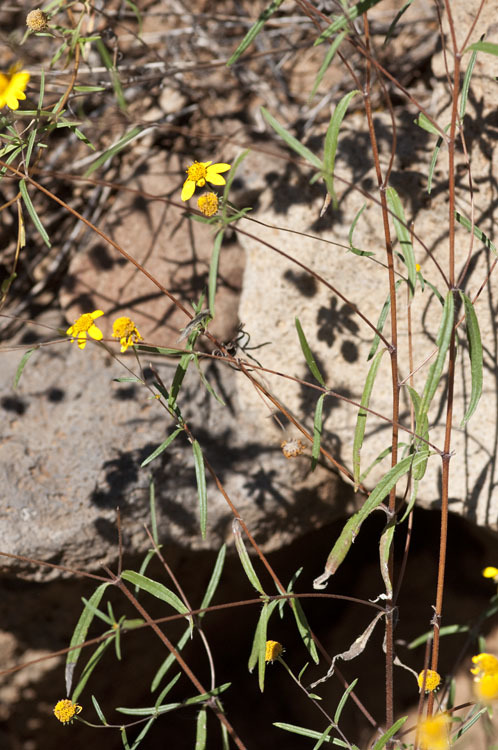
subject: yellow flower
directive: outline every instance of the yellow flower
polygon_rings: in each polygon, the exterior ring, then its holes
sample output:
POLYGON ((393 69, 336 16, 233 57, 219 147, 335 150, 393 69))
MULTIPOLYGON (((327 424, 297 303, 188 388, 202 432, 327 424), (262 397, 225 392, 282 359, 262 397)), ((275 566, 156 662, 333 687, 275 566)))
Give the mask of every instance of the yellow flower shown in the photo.
POLYGON ((498 697, 498 674, 486 674, 479 678, 474 678, 474 690, 478 699, 484 703, 489 703, 496 700, 498 697))
POLYGON ((472 662, 477 665, 469 671, 476 676, 478 680, 485 676, 498 676, 498 659, 494 655, 487 653, 481 653, 472 657, 472 662))
POLYGON ((418 681, 419 689, 422 690, 424 683, 424 674, 425 676, 425 692, 431 692, 437 689, 437 688, 440 685, 441 679, 440 675, 436 671, 429 669, 421 671, 418 677, 418 681))
POLYGON ((487 566, 482 572, 482 576, 486 578, 498 578, 498 568, 490 566, 487 566))
POLYGON ((52 711, 56 717, 61 723, 66 724, 71 722, 75 715, 81 713, 82 707, 78 704, 74 703, 68 699, 59 700, 52 711))
POLYGON ((443 713, 439 713, 434 716, 429 717, 420 723, 418 728, 419 732, 419 740, 421 750, 446 750, 450 747, 449 734, 449 728, 450 720, 447 714, 443 713))
POLYGON ((218 210, 218 205, 219 203, 217 195, 211 192, 206 194, 199 197, 198 202, 198 207, 202 214, 207 217, 210 217, 216 214, 218 210))
POLYGON ((293 439, 289 440, 284 440, 281 444, 281 448, 283 453, 286 458, 293 458, 298 456, 303 453, 304 449, 304 445, 300 439, 293 439))
POLYGON ((115 320, 113 326, 113 331, 112 333, 113 337, 120 339, 121 348, 121 352, 125 352, 128 347, 140 340, 144 340, 138 331, 133 321, 128 317, 124 316, 115 320))
POLYGON ((93 312, 81 315, 66 331, 67 335, 72 337, 71 341, 74 342, 76 340, 79 348, 84 349, 87 342, 87 334, 95 340, 101 340, 103 335, 99 328, 94 324, 94 320, 104 314, 100 309, 93 312))
POLYGON ((278 658, 283 651, 283 646, 279 642, 268 640, 266 642, 265 661, 270 662, 268 661, 273 661, 278 658))
POLYGON ((48 24, 48 18, 46 14, 40 9, 34 9, 27 14, 26 20, 26 24, 29 29, 34 32, 41 31, 47 28, 48 24))
POLYGON ((417 262, 415 268, 417 273, 420 272, 421 268, 419 264, 417 262))
POLYGON ((217 185, 225 185, 227 181, 219 174, 230 169, 231 165, 224 163, 217 163, 213 165, 211 161, 205 162, 199 162, 195 161, 187 170, 187 179, 183 185, 181 195, 181 200, 185 201, 190 199, 193 195, 196 187, 204 187, 207 182, 217 185))
POLYGON ((6 106, 13 110, 17 110, 19 106, 19 100, 25 100, 26 96, 24 92, 30 78, 30 74, 24 70, 19 70, 21 65, 17 64, 12 66, 6 74, 0 72, 0 108, 6 106))

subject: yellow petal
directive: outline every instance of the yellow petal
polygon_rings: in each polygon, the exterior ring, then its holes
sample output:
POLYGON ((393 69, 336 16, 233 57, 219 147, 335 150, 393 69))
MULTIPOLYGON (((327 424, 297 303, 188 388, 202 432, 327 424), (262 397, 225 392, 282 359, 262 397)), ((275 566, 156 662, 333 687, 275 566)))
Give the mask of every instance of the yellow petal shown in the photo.
POLYGON ((104 313, 102 310, 95 310, 94 312, 90 313, 92 319, 94 320, 99 317, 105 314, 104 313))
POLYGON ((195 191, 195 182, 190 180, 186 180, 183 185, 181 195, 181 200, 186 201, 191 198, 195 191))
POLYGON ((211 172, 215 173, 227 172, 230 168, 231 170, 231 165, 224 163, 217 163, 207 168, 208 176, 211 172))
POLYGON ((220 175, 215 173, 209 174, 209 172, 206 178, 211 184, 218 185, 224 185, 226 184, 226 180, 220 175))
POLYGON ((94 324, 88 329, 88 333, 93 339, 97 340, 101 340, 103 337, 103 335, 99 328, 94 324))

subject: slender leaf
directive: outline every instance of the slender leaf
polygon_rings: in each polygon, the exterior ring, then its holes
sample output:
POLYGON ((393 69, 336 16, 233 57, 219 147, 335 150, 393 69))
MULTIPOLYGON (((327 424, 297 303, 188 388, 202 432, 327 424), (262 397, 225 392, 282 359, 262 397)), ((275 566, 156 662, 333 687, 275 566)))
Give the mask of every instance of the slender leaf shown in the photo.
POLYGON ((308 622, 300 601, 294 598, 289 600, 289 603, 293 612, 300 635, 315 664, 319 664, 319 658, 316 646, 311 633, 311 629, 308 622))
POLYGON ((203 453, 197 440, 192 441, 192 447, 194 460, 196 480, 199 502, 200 525, 202 538, 206 539, 207 519, 207 495, 206 480, 203 453))
MULTIPOLYGON (((323 737, 323 733, 295 725, 290 724, 281 722, 274 722, 273 726, 298 735, 310 738, 311 739, 318 740, 323 737)), ((332 742, 331 738, 327 737, 326 740, 327 744, 332 742)))
POLYGON ((434 135, 441 136, 441 129, 433 124, 424 113, 420 112, 417 118, 414 123, 424 130, 434 135))
POLYGON ((149 720, 145 725, 133 743, 130 750, 136 750, 139 746, 146 735, 156 720, 156 716, 152 716, 149 720))
POLYGON ((99 718, 104 726, 108 725, 108 723, 98 702, 94 695, 91 696, 91 697, 94 707, 99 718))
POLYGON ((454 329, 454 299, 453 292, 450 290, 447 294, 444 305, 442 318, 436 341, 438 349, 436 359, 430 367, 420 405, 419 419, 423 419, 427 413, 440 381, 446 356, 454 329))
POLYGON ((408 717, 406 716, 397 720, 388 731, 383 734, 381 738, 374 744, 373 750, 382 750, 387 744, 392 737, 396 734, 406 721, 408 717))
MULTIPOLYGON (((390 295, 388 295, 381 311, 376 327, 380 333, 382 333, 387 317, 391 303, 390 299, 390 295)), ((367 357, 367 362, 374 356, 376 352, 380 342, 380 336, 376 333, 373 340, 371 348, 367 357)), ((395 285, 396 292, 403 280, 399 279, 395 285)))
MULTIPOLYGON (((498 249, 493 243, 487 235, 474 224, 473 234, 489 249, 496 255, 498 255, 498 249)), ((455 215, 456 220, 470 232, 472 228, 472 224, 467 218, 463 216, 456 210, 455 215)))
POLYGON ((468 296, 460 291, 460 295, 464 303, 465 311, 467 337, 471 367, 471 395, 468 407, 464 417, 461 423, 461 428, 463 428, 475 411, 482 395, 483 375, 483 352, 479 325, 474 306, 468 296))
POLYGON ((131 570, 126 570, 121 573, 121 578, 129 582, 166 603, 178 612, 182 614, 187 614, 188 610, 184 603, 180 600, 178 596, 164 585, 156 581, 131 570))
MULTIPOLYGON (((322 746, 324 742, 328 742, 329 736, 334 726, 333 724, 330 724, 324 731, 321 736, 317 742, 313 747, 312 750, 318 750, 322 746)), ((317 699, 319 696, 314 696, 310 692, 309 697, 317 699)))
MULTIPOLYGON (((74 670, 82 650, 81 648, 71 648, 78 644, 83 643, 86 639, 88 631, 94 617, 94 612, 85 605, 77 623, 70 642, 70 647, 72 650, 68 651, 66 659, 65 677, 66 687, 66 694, 69 695, 71 691, 72 679, 74 670)), ((109 583, 102 583, 97 588, 89 599, 89 604, 96 608, 99 604, 102 598, 103 594, 109 583)))
POLYGON ((340 128, 348 107, 353 97, 361 93, 359 90, 354 90, 343 96, 335 108, 328 127, 325 140, 323 165, 324 177, 328 192, 332 200, 334 209, 337 207, 337 200, 335 194, 333 176, 340 128))
POLYGON ((319 383, 326 388, 324 379, 321 374, 313 356, 305 335, 298 318, 295 318, 295 323, 299 338, 301 348, 308 366, 311 372, 319 383))
POLYGON ((280 6, 284 0, 273 0, 270 4, 260 15, 257 21, 249 30, 242 41, 227 62, 227 66, 231 65, 238 60, 238 59, 250 45, 258 34, 259 34, 266 22, 280 6))
POLYGON ((95 45, 104 65, 110 73, 112 83, 117 102, 120 108, 125 113, 127 109, 126 101, 118 72, 113 62, 113 60, 109 51, 100 37, 95 40, 95 45))
MULTIPOLYGON (((464 633, 469 631, 469 626, 467 625, 453 624, 455 625, 442 626, 440 629, 440 635, 443 636, 464 633)), ((406 647, 411 650, 416 648, 432 640, 433 636, 433 630, 430 630, 408 643, 406 647)))
POLYGON ((407 224, 402 204, 396 191, 393 187, 389 187, 386 192, 387 200, 390 209, 393 215, 393 220, 397 237, 400 244, 402 255, 407 268, 410 298, 413 296, 415 290, 416 274, 416 265, 414 252, 409 229, 407 228, 407 224))
POLYGON ((318 157, 299 141, 294 137, 263 107, 261 107, 261 111, 264 118, 279 136, 280 135, 287 145, 299 155, 311 164, 318 169, 322 170, 322 162, 318 157))
POLYGON ((155 706, 158 707, 162 704, 165 698, 171 691, 181 677, 182 673, 178 672, 170 681, 164 688, 158 696, 155 702, 155 706))
POLYGON ((195 750, 205 750, 206 746, 207 738, 207 713, 206 708, 202 707, 197 716, 196 729, 196 735, 195 750))
POLYGON ((168 407, 173 408, 176 404, 176 400, 182 383, 187 371, 189 363, 193 358, 193 354, 190 352, 186 352, 181 358, 174 375, 168 400, 168 407))
POLYGON ((232 526, 236 549, 243 568, 249 581, 257 591, 263 595, 265 595, 263 587, 254 569, 242 537, 240 525, 237 519, 234 519, 232 526))
POLYGON ((357 213, 354 218, 350 228, 348 237, 349 243, 349 251, 359 256, 365 256, 370 257, 376 254, 374 252, 361 250, 355 247, 353 243, 353 234, 357 223, 361 215, 367 206, 366 202, 357 213))
POLYGON ((414 0, 408 0, 398 12, 390 25, 385 38, 382 46, 385 47, 389 41, 393 33, 395 28, 399 21, 402 16, 410 6, 414 0))
POLYGON ((330 553, 327 560, 324 573, 314 581, 314 589, 324 588, 329 577, 334 574, 344 560, 364 521, 381 503, 403 476, 427 459, 423 453, 404 458, 388 471, 368 497, 361 509, 348 520, 330 553))
MULTIPOLYGON (((156 690, 165 675, 175 662, 175 655, 170 652, 157 671, 152 681, 150 689, 152 693, 156 690)), ((191 636, 191 629, 189 626, 184 632, 182 636, 176 645, 176 651, 181 652, 191 636)))
POLYGON ((465 115, 468 97, 468 93, 471 79, 475 64, 477 55, 477 50, 474 50, 468 65, 467 68, 462 86, 460 102, 460 108, 459 113, 462 121, 465 115))
POLYGON ((342 29, 350 23, 354 21, 382 0, 362 0, 347 11, 347 13, 337 18, 318 38, 313 45, 318 45, 342 29))
POLYGON ((464 722, 463 726, 458 730, 453 738, 455 742, 465 734, 479 719, 482 715, 488 711, 487 705, 479 709, 476 705, 472 711, 475 711, 474 715, 464 722))
POLYGON ((26 350, 17 368, 13 383, 13 389, 16 389, 18 385, 25 366, 27 362, 31 356, 39 347, 36 346, 26 350))
POLYGON ((181 702, 178 702, 156 706, 137 708, 117 707, 115 710, 121 713, 132 716, 139 716, 162 715, 178 708, 192 705, 196 705, 208 701, 211 697, 219 695, 227 690, 231 685, 231 683, 224 683, 218 687, 199 695, 190 698, 181 702))
POLYGON ((88 177, 105 163, 122 150, 125 146, 138 137, 145 127, 140 125, 134 127, 123 136, 114 144, 103 152, 91 165, 84 174, 84 177, 88 177))
POLYGON ((38 215, 29 195, 25 179, 21 179, 19 182, 19 190, 26 206, 28 212, 35 226, 46 245, 50 248, 51 244, 49 237, 38 215))
POLYGON ((222 406, 226 405, 222 398, 216 392, 207 379, 200 365, 198 354, 194 353, 194 363, 199 374, 201 380, 206 389, 222 406))
POLYGON ((480 51, 498 56, 498 44, 484 41, 480 41, 469 46, 465 51, 472 50, 480 51))
POLYGON ((314 85, 308 99, 308 103, 313 99, 326 71, 330 65, 338 48, 348 33, 347 31, 343 31, 333 41, 318 72, 314 85))
POLYGON ((376 354, 370 367, 365 383, 360 403, 361 407, 358 412, 353 444, 353 462, 354 490, 356 493, 360 480, 360 454, 363 443, 368 414, 367 410, 369 405, 372 391, 381 361, 382 357, 387 350, 383 349, 376 354))
POLYGON ((141 469, 147 465, 160 455, 173 441, 177 436, 177 435, 183 431, 183 428, 177 428, 167 437, 165 441, 152 452, 140 465, 141 469))
POLYGON ((338 725, 342 711, 351 692, 354 688, 358 681, 357 677, 347 688, 343 694, 340 700, 334 715, 334 723, 338 725))
POLYGON ((89 658, 83 669, 80 677, 72 693, 71 698, 72 702, 76 702, 83 691, 92 673, 100 661, 104 654, 104 652, 110 645, 115 638, 111 637, 99 643, 99 645, 89 658))
MULTIPOLYGON (((207 587, 200 606, 201 610, 207 608, 210 604, 219 583, 223 569, 226 556, 226 545, 223 544, 218 553, 214 567, 207 587)), ((199 618, 203 617, 205 613, 204 612, 199 614, 199 618)))
POLYGON ((324 393, 319 396, 316 406, 314 418, 313 439, 312 454, 311 469, 313 472, 316 467, 318 459, 320 455, 320 449, 322 434, 322 424, 323 404, 326 394, 324 393))

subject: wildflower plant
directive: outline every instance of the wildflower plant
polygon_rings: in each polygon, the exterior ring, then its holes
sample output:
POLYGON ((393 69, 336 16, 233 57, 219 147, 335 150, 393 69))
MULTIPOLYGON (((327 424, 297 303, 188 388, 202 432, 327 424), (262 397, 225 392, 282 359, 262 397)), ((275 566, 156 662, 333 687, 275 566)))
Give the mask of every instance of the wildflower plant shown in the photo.
MULTIPOLYGON (((183 509, 187 518, 196 518, 199 548, 210 543, 210 497, 219 492, 233 527, 222 528, 253 596, 227 603, 213 603, 224 575, 228 549, 224 543, 217 551, 204 593, 194 601, 170 568, 161 536, 154 478, 149 479, 147 518, 148 549, 139 565, 128 567, 122 540, 127 521, 116 510, 117 564, 95 572, 25 559, 92 580, 96 586, 79 611, 66 649, 64 674, 52 710, 58 722, 117 733, 125 750, 147 747, 156 724, 167 728, 165 715, 192 709, 196 750, 206 747, 214 716, 218 733, 208 746, 247 748, 257 744, 257 737, 243 738, 224 705, 225 694, 237 693, 237 680, 220 681, 205 625, 213 610, 245 606, 254 631, 246 665, 262 694, 279 672, 292 681, 316 718, 316 727, 302 726, 297 719, 272 723, 284 739, 294 733, 322 746, 445 750, 491 714, 498 695, 498 658, 487 650, 481 633, 497 612, 496 593, 476 622, 445 627, 443 623, 455 417, 455 373, 459 367, 468 378, 460 433, 473 422, 482 396, 485 355, 476 300, 493 277, 497 249, 480 224, 492 208, 477 205, 466 126, 477 57, 498 55, 498 45, 474 34, 484 2, 463 31, 447 0, 443 1, 449 41, 443 42, 448 89, 447 121, 387 65, 380 49, 389 51, 411 3, 390 14, 379 45, 376 0, 337 4, 332 15, 308 1, 296 5, 307 31, 290 50, 306 48, 321 55, 305 117, 295 129, 265 80, 265 105, 258 114, 283 168, 266 179, 276 202, 290 195, 299 203, 303 193, 292 185, 293 173, 304 174, 324 200, 317 222, 347 214, 347 194, 358 195, 367 202, 350 216, 341 262, 316 269, 284 249, 287 230, 320 244, 336 242, 305 227, 266 226, 252 206, 237 206, 236 176, 257 174, 251 150, 241 151, 238 140, 209 130, 201 139, 190 116, 200 102, 150 122, 142 116, 146 94, 141 75, 160 92, 171 60, 152 54, 149 25, 144 32, 141 3, 127 2, 101 10, 96 5, 55 0, 42 9, 31 9, 19 37, 37 64, 13 62, 0 73, 0 178, 9 194, 0 210, 13 212, 0 303, 12 306, 15 325, 32 300, 55 287, 87 230, 139 274, 185 318, 169 338, 163 318, 148 336, 147 315, 125 307, 123 299, 111 299, 111 288, 44 347, 71 340, 86 358, 89 338, 124 370, 118 381, 134 384, 165 427, 158 444, 148 445, 134 471, 142 477, 171 451, 188 451, 195 508, 183 509), (319 470, 344 477, 355 490, 358 503, 322 561, 311 551, 288 582, 272 564, 224 483, 225 466, 209 441, 210 424, 183 399, 189 377, 194 377, 199 391, 231 412, 232 405, 209 369, 214 363, 251 389, 255 404, 272 420, 279 435, 267 449, 285 465, 289 482, 277 491, 279 511, 267 524, 297 525, 290 512, 296 467, 309 460, 308 476, 319 470), (283 319, 291 319, 300 361, 289 360, 285 372, 272 364, 273 341, 263 364, 250 355, 240 336, 224 342, 215 337, 224 248, 237 236, 254 239, 272 258, 283 258, 294 268, 289 277, 328 289, 345 307, 317 313, 322 340, 335 341, 334 318, 367 345, 368 355, 357 358, 364 385, 356 396, 336 387, 337 372, 325 372, 297 308, 274 311, 273 291, 281 284, 270 259, 265 270, 272 282, 264 310, 278 337, 283 319), (211 251, 208 263, 189 284, 167 283, 156 276, 141 248, 128 250, 106 232, 107 212, 116 195, 128 192, 144 201, 161 202, 182 221, 198 221, 211 251), (414 507, 434 463, 439 470, 440 543, 436 578, 425 581, 426 630, 412 643, 394 633, 405 627, 400 599, 405 570, 409 566, 414 507), (429 140, 424 186, 446 196, 443 238, 421 237, 409 201, 393 172, 401 120, 429 140), (148 688, 149 705, 115 705, 98 690, 104 655, 113 650, 123 682, 130 681, 125 646, 131 632, 152 634, 164 650, 148 688), (153 131, 161 139, 180 131, 183 144, 179 159, 186 176, 173 193, 151 194, 108 172, 135 162, 133 148, 147 160, 153 131), (368 518, 381 515, 386 522, 377 539, 380 591, 364 599, 330 591, 337 571, 351 565, 350 579, 361 577, 351 561, 353 541, 359 548, 368 518), (309 618, 307 600, 312 598, 329 624, 336 599, 366 615, 347 640, 326 649, 309 618), (464 659, 448 642, 454 633, 466 634, 475 701, 459 705, 451 678, 437 672, 442 649, 455 652, 455 671, 464 659), (373 715, 356 665, 377 648, 385 665, 374 694, 384 693, 384 710, 373 715), (384 274, 382 284, 355 302, 340 272, 352 260, 384 274), (437 322, 428 355, 417 352, 413 327, 428 322, 415 311, 422 295, 437 307, 437 322), (396 688, 399 669, 409 672, 418 716, 413 725, 397 709, 396 688), (326 423, 331 398, 355 415, 346 448, 326 423), (340 170, 342 136, 346 127, 362 163, 352 180, 340 170), (340 74, 324 101, 334 105, 317 133, 314 120, 324 108, 310 105, 336 64, 340 74), (278 391, 284 380, 312 395, 315 403, 300 415, 278 391), (382 248, 359 247, 356 238, 369 213, 381 231, 382 248), (296 636, 292 648, 267 638, 279 617, 296 636), (346 727, 346 706, 367 724, 370 733, 346 727), (390 115, 391 139, 386 139, 376 117, 376 106, 390 115), (196 663, 189 646, 194 640, 205 649, 207 666, 196 663), (109 133, 101 123, 101 102, 113 113, 109 133), (347 119, 354 114, 364 117, 362 138, 347 119), (375 398, 388 392, 390 408, 379 414, 375 398), (112 309, 126 312, 110 325, 99 319, 112 309), (338 682, 339 698, 325 701, 327 685, 338 682), (459 154, 470 182, 463 188, 456 161, 459 154), (47 273, 26 292, 25 266, 31 276, 47 273), (484 276, 474 271, 481 255, 490 259, 484 276), (366 441, 375 440, 375 459, 365 461, 366 441), (116 355, 133 349, 133 368, 116 355), (404 549, 400 569, 394 561, 394 544, 404 549), (196 195, 197 210, 187 213, 184 204, 196 195), (469 250, 459 268, 458 241, 469 250), (445 161, 448 176, 439 181, 437 165, 445 161), (257 234, 264 226, 274 235, 272 242, 257 234), (313 582, 305 592, 295 590, 306 577, 313 582), (31 263, 30 250, 36 244, 39 263, 31 263), (290 424, 298 437, 282 440, 290 424), (161 617, 153 616, 151 602, 162 607, 161 617), (362 169, 368 160, 374 178, 362 169)), ((246 77, 258 42, 287 20, 281 0, 273 1, 227 54, 228 73, 246 77)), ((280 81, 286 57, 276 66, 274 56, 288 54, 272 43, 269 68, 280 81)), ((166 257, 181 265, 170 218, 166 257)), ((322 481, 319 500, 310 512, 316 525, 328 494, 322 481)), ((37 343, 26 350, 15 377, 16 387, 30 356, 42 346, 37 343)), ((252 460, 258 463, 265 439, 255 432, 252 460)), ((498 570, 488 566, 481 575, 497 582, 498 570)), ((218 48, 199 39, 199 52, 218 48)), ((186 81, 190 67, 173 73, 186 81)), ((105 266, 100 244, 94 257, 105 266)))

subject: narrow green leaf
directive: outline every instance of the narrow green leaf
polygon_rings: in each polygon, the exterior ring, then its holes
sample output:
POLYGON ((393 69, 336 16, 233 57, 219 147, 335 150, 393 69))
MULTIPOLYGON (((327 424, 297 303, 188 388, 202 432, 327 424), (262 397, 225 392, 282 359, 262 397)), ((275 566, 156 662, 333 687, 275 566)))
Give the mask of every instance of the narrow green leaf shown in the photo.
POLYGON ((402 16, 410 6, 414 0, 408 0, 399 11, 394 18, 390 25, 383 43, 383 48, 385 48, 391 37, 397 24, 402 16))
POLYGON ((114 144, 103 152, 91 165, 84 174, 84 177, 88 177, 95 171, 101 167, 105 162, 109 160, 118 153, 129 143, 137 137, 141 133, 144 128, 141 126, 136 126, 129 131, 114 144))
MULTIPOLYGON (((381 311, 376 327, 380 333, 382 333, 387 317, 391 303, 390 299, 390 295, 388 295, 381 311)), ((367 357, 368 362, 375 354, 377 350, 378 346, 380 342, 380 338, 378 334, 375 334, 372 344, 371 348, 367 357)), ((395 291, 397 291, 402 281, 400 278, 395 285, 395 291)))
POLYGON ((400 245, 402 255, 407 268, 410 299, 413 295, 415 290, 416 274, 416 265, 413 247, 402 204, 396 191, 393 187, 389 187, 386 192, 388 205, 393 215, 393 220, 397 237, 400 245))
POLYGON ((392 737, 396 734, 406 721, 408 717, 406 716, 397 720, 387 732, 383 734, 381 738, 374 744, 373 750, 382 750, 387 744, 392 737))
POLYGON ((488 711, 488 706, 485 706, 479 709, 476 705, 473 710, 473 714, 469 719, 465 721, 463 725, 456 733, 452 739, 455 741, 461 738, 480 718, 484 714, 488 711))
POLYGON ((421 463, 426 460, 426 456, 422 454, 414 454, 406 457, 388 471, 373 490, 360 510, 348 520, 327 559, 324 573, 314 581, 314 589, 324 588, 329 577, 335 573, 345 558, 352 544, 359 532, 362 524, 372 511, 376 509, 402 477, 421 463))
MULTIPOLYGON (((290 724, 281 722, 274 722, 273 726, 298 735, 310 738, 310 739, 319 740, 323 735, 323 733, 295 725, 290 724)), ((331 738, 326 738, 326 742, 330 743, 332 742, 331 738)))
POLYGON ((450 290, 447 294, 445 301, 441 322, 436 341, 438 349, 436 359, 430 367, 420 405, 419 419, 423 419, 427 413, 440 381, 446 356, 454 329, 454 299, 453 292, 450 290))
POLYGON ((465 115, 468 97, 468 93, 471 79, 475 64, 477 55, 477 50, 474 50, 468 65, 462 85, 460 100, 460 108, 459 113, 462 121, 465 115))
POLYGON ((203 453, 197 440, 192 441, 192 447, 194 460, 196 480, 199 502, 200 525, 202 538, 206 539, 207 521, 207 495, 205 471, 203 453))
POLYGON ((320 68, 307 102, 311 102, 316 93, 325 73, 332 61, 338 48, 348 33, 347 31, 343 31, 335 38, 330 47, 320 68))
POLYGON ((358 681, 357 677, 347 688, 343 694, 340 700, 334 715, 334 723, 338 724, 344 707, 349 696, 351 692, 354 688, 358 681))
MULTIPOLYGON (((84 642, 86 639, 88 631, 94 617, 94 612, 85 605, 77 623, 70 642, 70 648, 84 642)), ((70 695, 74 670, 82 650, 80 647, 69 651, 66 658, 65 678, 66 686, 66 694, 70 695)), ((89 603, 95 608, 98 606, 102 598, 103 594, 109 583, 102 583, 97 588, 89 599, 89 603)))
POLYGON ((140 467, 143 468, 160 455, 170 445, 180 432, 184 430, 181 428, 176 428, 173 433, 169 435, 163 443, 159 446, 141 463, 140 467))
POLYGON ((367 204, 365 203, 360 209, 355 216, 352 223, 350 228, 348 237, 349 243, 349 251, 359 256, 365 256, 370 257, 376 254, 374 252, 361 250, 355 247, 353 243, 353 234, 356 227, 358 221, 361 215, 366 208, 367 204))
POLYGON ((110 645, 114 641, 114 637, 110 637, 100 643, 88 660, 83 669, 80 677, 72 694, 71 699, 75 703, 83 691, 92 673, 100 661, 105 651, 110 645))
POLYGON ((436 143, 431 159, 428 174, 427 193, 431 195, 432 187, 432 180, 437 161, 439 154, 440 149, 443 142, 443 137, 439 136, 436 143))
POLYGON ((232 527, 236 549, 243 568, 249 581, 252 585, 260 594, 265 595, 263 587, 255 571, 243 540, 239 522, 235 519, 233 522, 232 527))
POLYGON ((231 685, 231 683, 224 683, 214 689, 180 702, 178 702, 156 706, 137 708, 117 707, 115 710, 121 713, 132 716, 139 716, 162 715, 178 708, 192 705, 196 705, 200 703, 204 703, 214 696, 217 696, 226 691, 231 685))
POLYGON ((176 400, 182 383, 186 374, 190 362, 193 358, 193 354, 190 352, 183 354, 176 369, 172 384, 168 401, 168 407, 173 408, 176 404, 176 400))
MULTIPOLYGON (((218 553, 214 567, 207 587, 200 606, 201 610, 207 608, 210 604, 219 583, 223 569, 226 556, 226 545, 223 544, 218 553)), ((199 618, 203 617, 205 613, 200 613, 199 618)))
POLYGON ((330 121, 325 138, 323 168, 324 178, 328 192, 332 200, 334 209, 337 207, 337 200, 335 194, 333 176, 340 128, 348 107, 353 97, 361 93, 359 90, 354 90, 343 96, 335 108, 330 121))
MULTIPOLYGON (((175 655, 170 652, 157 671, 151 683, 150 691, 153 692, 157 689, 163 678, 175 662, 175 655)), ((182 636, 176 645, 176 651, 181 652, 191 636, 191 629, 189 626, 184 632, 182 636)))
POLYGON ((231 65, 238 60, 238 59, 250 45, 258 34, 259 34, 266 22, 280 6, 284 0, 273 0, 270 4, 260 15, 257 21, 249 30, 242 41, 227 62, 227 66, 231 65))
POLYGON ((35 226, 46 245, 50 248, 51 245, 48 234, 43 226, 29 195, 25 179, 21 179, 19 182, 19 190, 26 206, 28 212, 35 226))
POLYGON ((313 356, 305 335, 298 318, 295 318, 295 323, 302 351, 308 366, 311 372, 318 382, 324 387, 326 387, 325 382, 321 374, 313 356))
POLYGON ((27 362, 31 356, 39 347, 36 346, 26 350, 17 368, 13 383, 13 389, 16 389, 19 383, 22 373, 27 362))
POLYGON ((121 573, 121 578, 131 583, 146 592, 165 602, 178 612, 182 614, 187 614, 188 610, 185 605, 175 593, 162 584, 156 581, 131 570, 126 570, 121 573))
POLYGON ((289 603, 293 612, 300 635, 315 664, 319 664, 319 658, 315 643, 311 634, 311 629, 308 622, 300 601, 297 599, 289 599, 289 603))
POLYGON ((292 135, 263 107, 261 107, 261 111, 264 118, 279 136, 280 135, 287 145, 299 155, 315 167, 320 170, 322 169, 322 161, 312 152, 292 135))
POLYGON ((460 426, 463 428, 475 411, 482 395, 483 375, 483 352, 479 325, 473 304, 467 295, 460 291, 460 295, 464 303, 465 311, 466 327, 471 369, 471 394, 468 407, 460 426))
POLYGON ((214 307, 217 283, 219 260, 220 251, 224 233, 222 228, 215 236, 209 271, 208 296, 208 303, 211 317, 214 318, 215 312, 215 307, 214 307))
POLYGON ((417 118, 414 123, 424 130, 434 135, 441 136, 441 130, 432 123, 424 113, 420 112, 417 118))
POLYGON ((362 0, 356 5, 349 9, 347 13, 335 19, 333 23, 321 34, 315 42, 314 46, 318 45, 349 24, 354 21, 360 16, 376 5, 381 0, 362 0))
MULTIPOLYGON (((498 255, 498 250, 497 248, 486 234, 475 225, 474 226, 473 233, 482 243, 496 255, 498 255)), ((462 215, 457 211, 455 211, 455 216, 456 220, 470 232, 472 228, 472 224, 467 218, 462 215)))
POLYGON ((94 40, 95 42, 95 46, 100 56, 105 67, 109 71, 116 99, 120 108, 124 112, 126 112, 127 106, 118 71, 113 62, 112 56, 101 38, 98 38, 94 40))
POLYGON ((196 729, 196 735, 195 750, 205 750, 206 746, 207 738, 207 713, 206 708, 202 707, 197 716, 196 729))
POLYGON ((142 16, 139 10, 137 5, 131 0, 125 0, 126 5, 131 8, 137 19, 138 25, 138 36, 141 37, 142 33, 143 23, 142 16))
POLYGON ((163 704, 164 699, 177 683, 183 674, 179 671, 163 689, 156 699, 155 704, 156 708, 163 704))
POLYGON ((382 357, 387 350, 383 349, 376 354, 370 367, 365 383, 360 403, 361 407, 358 412, 354 436, 353 447, 353 463, 354 491, 357 491, 360 480, 360 455, 363 442, 368 414, 367 410, 369 405, 372 391, 381 361, 382 357))
POLYGON ((483 52, 497 56, 498 54, 498 44, 490 42, 480 41, 469 46, 465 51, 474 50, 483 52))
POLYGON ((318 459, 320 455, 320 448, 322 435, 323 411, 323 404, 326 394, 322 392, 317 401, 314 417, 313 440, 312 452, 311 471, 313 471, 316 467, 318 459))
POLYGON ((94 695, 91 696, 91 697, 93 705, 100 720, 104 726, 108 725, 108 723, 98 702, 94 695))
MULTIPOLYGON (((312 750, 318 750, 324 743, 329 741, 329 737, 330 733, 334 727, 333 723, 326 728, 317 742, 313 747, 312 750)), ((321 698, 310 693, 309 692, 309 697, 318 700, 322 699, 321 698)))
POLYGON ((136 750, 139 746, 146 735, 156 720, 156 716, 152 716, 149 720, 145 725, 135 740, 132 746, 131 745, 131 750, 136 750))
MULTIPOLYGON (((469 626, 465 625, 455 624, 453 625, 444 626, 440 628, 440 635, 443 636, 464 633, 469 631, 469 626)), ((406 645, 408 649, 412 650, 424 644, 428 641, 432 640, 433 636, 433 630, 429 630, 406 645)))
POLYGON ((222 398, 216 392, 212 386, 207 379, 200 365, 198 354, 194 352, 194 363, 198 372, 200 378, 203 384, 206 389, 222 406, 226 406, 226 405, 222 398))

